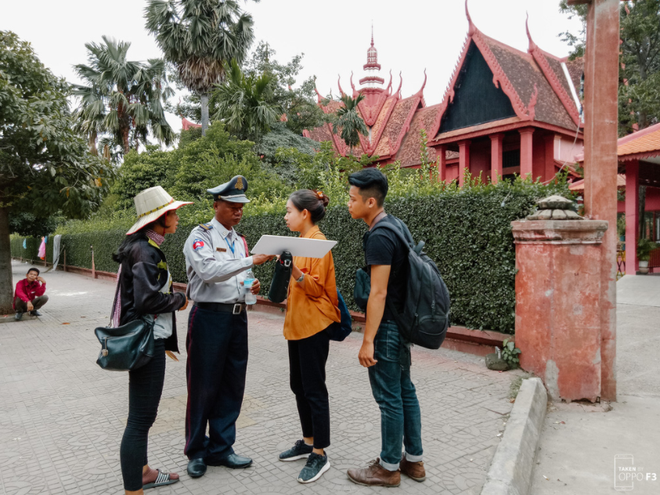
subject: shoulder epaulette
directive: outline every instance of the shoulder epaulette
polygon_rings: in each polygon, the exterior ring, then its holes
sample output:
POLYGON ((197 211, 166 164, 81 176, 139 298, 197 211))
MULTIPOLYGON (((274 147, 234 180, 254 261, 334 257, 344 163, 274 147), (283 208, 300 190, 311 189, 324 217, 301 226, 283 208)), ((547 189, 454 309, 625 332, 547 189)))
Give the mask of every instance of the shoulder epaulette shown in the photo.
POLYGON ((209 231, 213 229, 213 226, 211 222, 204 224, 199 224, 199 228, 200 227, 206 231, 209 231))

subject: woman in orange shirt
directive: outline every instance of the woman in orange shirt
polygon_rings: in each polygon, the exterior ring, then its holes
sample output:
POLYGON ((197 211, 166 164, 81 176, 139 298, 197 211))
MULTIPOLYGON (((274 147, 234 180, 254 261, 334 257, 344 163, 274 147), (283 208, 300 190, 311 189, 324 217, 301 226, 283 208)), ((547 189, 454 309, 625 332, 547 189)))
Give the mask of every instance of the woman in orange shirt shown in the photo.
MULTIPOLYGON (((330 445, 329 402, 325 380, 326 376, 325 367, 329 350, 329 336, 325 329, 333 323, 340 321, 337 294, 333 253, 329 252, 322 258, 293 257, 292 278, 290 282, 284 328, 284 336, 287 340, 290 366, 290 386, 295 395, 304 438, 297 441, 293 447, 279 455, 281 462, 307 458, 307 463, 298 476, 299 483, 310 483, 320 478, 329 469, 330 464, 324 449, 330 445)), ((325 240, 326 238, 316 225, 324 216, 329 199, 323 193, 306 189, 294 192, 288 200, 285 220, 289 229, 300 233, 300 237, 325 240)))

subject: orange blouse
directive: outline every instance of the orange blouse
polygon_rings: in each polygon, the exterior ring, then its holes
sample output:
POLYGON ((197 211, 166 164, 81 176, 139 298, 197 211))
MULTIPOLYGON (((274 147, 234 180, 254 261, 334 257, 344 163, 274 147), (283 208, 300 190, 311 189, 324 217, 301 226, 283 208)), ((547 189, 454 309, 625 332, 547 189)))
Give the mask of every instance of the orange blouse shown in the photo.
MULTIPOLYGON (((293 262, 303 273, 305 278, 304 287, 292 277, 289 284, 287 306, 283 332, 286 340, 299 340, 307 338, 320 332, 327 328, 331 323, 340 321, 340 313, 338 306, 334 261, 331 250, 322 258, 293 257, 293 262)), ((326 240, 325 236, 315 225, 302 237, 307 238, 326 240)))

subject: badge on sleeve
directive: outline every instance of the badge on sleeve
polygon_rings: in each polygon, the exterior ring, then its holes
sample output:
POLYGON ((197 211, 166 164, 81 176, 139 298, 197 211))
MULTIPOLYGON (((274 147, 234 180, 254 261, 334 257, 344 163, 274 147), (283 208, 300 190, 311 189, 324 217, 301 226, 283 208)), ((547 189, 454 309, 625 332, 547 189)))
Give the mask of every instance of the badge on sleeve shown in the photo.
POLYGON ((199 239, 194 239, 193 244, 193 250, 196 251, 199 249, 203 248, 205 244, 203 240, 199 239))

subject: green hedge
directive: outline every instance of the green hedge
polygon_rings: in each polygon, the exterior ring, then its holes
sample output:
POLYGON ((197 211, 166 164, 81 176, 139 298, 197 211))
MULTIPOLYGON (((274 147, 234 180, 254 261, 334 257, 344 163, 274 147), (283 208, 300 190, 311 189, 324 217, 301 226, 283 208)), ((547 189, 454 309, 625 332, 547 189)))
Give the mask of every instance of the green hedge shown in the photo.
MULTIPOLYGON (((514 333, 515 291, 515 254, 510 222, 531 214, 538 199, 558 191, 563 193, 566 186, 548 186, 518 182, 512 184, 504 183, 459 189, 452 188, 430 194, 399 197, 387 201, 386 210, 407 222, 416 241, 425 240, 425 251, 436 261, 449 289, 452 302, 452 323, 473 328, 496 330, 508 333, 514 333)), ((365 222, 352 220, 345 205, 330 207, 320 226, 328 238, 339 241, 333 251, 339 288, 353 307, 352 297, 355 270, 364 265, 362 238, 366 228, 365 222)), ((96 269, 115 272, 117 267, 110 255, 122 241, 124 231, 100 231, 100 232, 63 235, 62 242, 67 254, 67 264, 91 268, 90 244, 94 246, 96 269)), ((250 246, 254 245, 263 234, 292 235, 285 226, 283 212, 244 217, 237 230, 246 236, 250 246)), ((193 226, 181 224, 176 234, 168 236, 163 246, 174 281, 186 282, 185 265, 182 247, 193 226)), ((12 256, 28 257, 23 251, 36 254, 39 242, 29 238, 27 251, 22 249, 22 238, 15 236, 12 240, 12 256)), ((274 267, 272 262, 255 270, 263 285, 262 294, 267 294, 274 267)), ((207 219, 213 218, 211 210, 207 219)))

